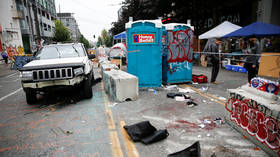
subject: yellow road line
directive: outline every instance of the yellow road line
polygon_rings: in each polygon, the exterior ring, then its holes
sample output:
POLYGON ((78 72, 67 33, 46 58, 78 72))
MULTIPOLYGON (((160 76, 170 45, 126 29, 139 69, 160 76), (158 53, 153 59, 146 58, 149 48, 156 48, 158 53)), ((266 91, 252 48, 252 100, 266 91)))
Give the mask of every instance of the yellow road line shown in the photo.
POLYGON ((212 99, 216 100, 214 101, 220 104, 225 106, 225 104, 226 102, 222 100, 219 99, 219 98, 208 93, 203 93, 198 89, 194 87, 184 84, 185 85, 179 85, 184 88, 187 87, 188 87, 197 92, 198 94, 211 100, 212 99))
MULTIPOLYGON (((115 124, 113 117, 112 111, 111 110, 108 106, 109 102, 106 94, 104 94, 103 99, 104 97, 104 102, 106 115, 107 119, 107 125, 109 129, 110 137, 110 139, 112 143, 112 148, 111 146, 112 153, 114 157, 122 157, 124 156, 122 150, 120 143, 120 141, 118 137, 117 131, 114 129, 116 129, 115 124)), ((101 89, 104 89, 104 85, 105 84, 101 83, 101 89)))
POLYGON ((139 154, 134 144, 129 136, 123 127, 125 126, 125 122, 124 121, 120 121, 121 127, 121 134, 122 132, 123 139, 125 143, 126 150, 128 157, 139 157, 139 154))
POLYGON ((120 145, 120 143, 117 132, 115 131, 110 131, 110 137, 112 144, 112 152, 114 157, 123 157, 123 154, 122 149, 120 145))

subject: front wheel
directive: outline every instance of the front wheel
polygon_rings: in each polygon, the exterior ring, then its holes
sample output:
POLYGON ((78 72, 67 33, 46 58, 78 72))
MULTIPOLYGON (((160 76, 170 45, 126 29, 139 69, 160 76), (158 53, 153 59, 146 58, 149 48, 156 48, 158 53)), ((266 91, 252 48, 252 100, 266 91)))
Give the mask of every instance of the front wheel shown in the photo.
POLYGON ((37 99, 36 96, 36 91, 31 89, 27 89, 26 91, 25 89, 26 99, 27 103, 30 104, 30 105, 35 103, 37 99))
POLYGON ((84 81, 83 89, 84 93, 84 97, 87 99, 92 97, 93 93, 92 92, 92 77, 90 74, 88 79, 84 81))

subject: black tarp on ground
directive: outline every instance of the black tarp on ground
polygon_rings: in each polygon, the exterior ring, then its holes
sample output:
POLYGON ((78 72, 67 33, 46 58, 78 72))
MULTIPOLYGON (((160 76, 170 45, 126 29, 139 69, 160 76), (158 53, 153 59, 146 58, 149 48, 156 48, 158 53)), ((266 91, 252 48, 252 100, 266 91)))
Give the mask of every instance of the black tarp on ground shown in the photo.
POLYGON ((129 125, 125 125, 124 128, 126 130, 128 134, 134 142, 136 142, 140 141, 144 143, 145 144, 150 144, 161 140, 166 138, 169 135, 166 129, 164 130, 158 130, 153 126, 151 125, 149 121, 142 121, 144 122, 139 122, 139 123, 128 126, 129 125))
POLYGON ((187 148, 181 151, 171 154, 170 154, 166 157, 201 157, 200 153, 201 149, 200 151, 200 145, 199 141, 195 142, 194 144, 187 148))

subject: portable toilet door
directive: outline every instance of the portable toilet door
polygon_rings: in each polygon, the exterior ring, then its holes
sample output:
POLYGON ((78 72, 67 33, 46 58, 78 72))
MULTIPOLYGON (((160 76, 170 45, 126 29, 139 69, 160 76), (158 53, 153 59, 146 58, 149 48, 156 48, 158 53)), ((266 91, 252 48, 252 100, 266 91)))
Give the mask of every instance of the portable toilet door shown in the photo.
POLYGON ((134 75, 138 77, 139 81, 139 87, 157 87, 161 86, 162 82, 162 58, 161 47, 162 25, 161 20, 142 20, 134 22, 132 21, 126 23, 127 53, 127 72, 134 75))
POLYGON ((165 84, 176 83, 180 83, 187 82, 192 80, 192 63, 191 63, 193 55, 192 42, 193 36, 193 32, 190 27, 185 24, 175 23, 171 23, 169 24, 164 24, 163 27, 163 38, 162 36, 164 42, 163 43, 163 68, 162 66, 163 72, 163 83, 165 84))

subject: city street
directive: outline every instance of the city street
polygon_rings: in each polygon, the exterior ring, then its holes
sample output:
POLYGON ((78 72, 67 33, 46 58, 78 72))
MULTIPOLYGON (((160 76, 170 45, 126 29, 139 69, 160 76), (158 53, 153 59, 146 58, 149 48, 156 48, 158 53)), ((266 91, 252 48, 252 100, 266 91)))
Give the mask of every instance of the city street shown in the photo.
MULTIPOLYGON (((81 99, 77 90, 53 93, 46 95, 40 95, 38 103, 34 105, 27 105, 25 98, 25 94, 21 87, 18 72, 9 70, 4 64, 1 64, 0 89, 0 156, 17 156, 26 157, 39 156, 70 157, 68 156, 81 157, 101 157, 144 156, 155 157, 164 156, 185 149, 197 141, 200 141, 201 151, 202 156, 210 156, 214 154, 218 156, 257 156, 262 157, 268 155, 249 141, 238 132, 232 128, 227 124, 216 124, 212 121, 217 117, 223 117, 227 115, 224 105, 227 97, 226 92, 227 88, 236 88, 246 83, 247 74, 228 71, 222 69, 219 74, 217 81, 221 83, 217 85, 207 84, 201 84, 197 85, 187 84, 180 84, 179 87, 184 88, 189 87, 196 91, 189 94, 198 105, 193 107, 187 106, 185 102, 181 102, 165 97, 169 91, 162 88, 155 88, 155 93, 146 88, 139 88, 139 99, 135 101, 128 101, 121 103, 113 102, 105 93, 103 89, 103 82, 98 79, 98 70, 96 66, 96 81, 93 87, 93 97, 90 99, 81 99), (150 121, 152 125, 159 129, 168 129, 169 135, 167 138, 159 142, 153 144, 147 145, 140 143, 135 143, 130 140, 122 127, 125 125, 130 125, 146 120, 150 121), (206 120, 213 123, 205 123, 204 127, 200 126, 206 120), (203 92, 199 90, 202 87, 209 89, 203 92)), ((193 66, 193 74, 206 74, 210 80, 211 68, 193 66)))

